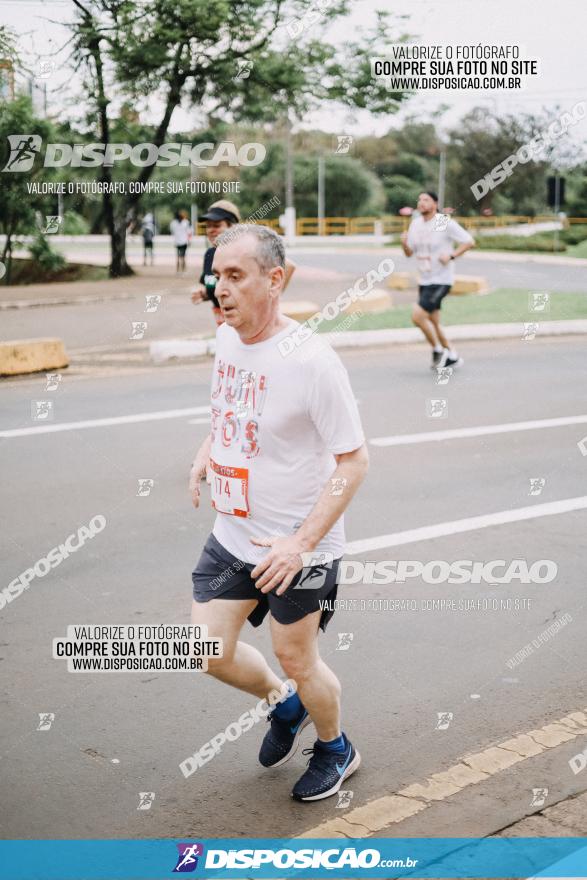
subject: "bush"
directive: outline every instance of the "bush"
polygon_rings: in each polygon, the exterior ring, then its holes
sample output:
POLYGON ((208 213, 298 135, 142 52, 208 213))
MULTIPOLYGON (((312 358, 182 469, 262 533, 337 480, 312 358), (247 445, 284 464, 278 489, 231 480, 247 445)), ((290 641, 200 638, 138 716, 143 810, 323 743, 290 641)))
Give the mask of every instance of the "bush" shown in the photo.
POLYGON ((562 231, 561 237, 564 242, 569 245, 576 245, 587 239, 587 224, 582 224, 574 225, 562 231))
POLYGON ((527 252, 564 252, 567 248, 567 244, 559 239, 556 248, 554 235, 550 233, 539 233, 531 236, 497 235, 477 235, 473 232, 475 236, 477 248, 481 250, 498 250, 527 252))
POLYGON ((68 235, 84 235, 89 233, 89 225, 86 219, 81 215, 74 211, 66 211, 63 217, 63 221, 59 230, 61 234, 68 235))
POLYGON ((44 270, 50 273, 60 271, 66 265, 66 261, 64 257, 52 249, 46 238, 41 232, 37 232, 33 242, 29 247, 29 251, 33 260, 44 270))

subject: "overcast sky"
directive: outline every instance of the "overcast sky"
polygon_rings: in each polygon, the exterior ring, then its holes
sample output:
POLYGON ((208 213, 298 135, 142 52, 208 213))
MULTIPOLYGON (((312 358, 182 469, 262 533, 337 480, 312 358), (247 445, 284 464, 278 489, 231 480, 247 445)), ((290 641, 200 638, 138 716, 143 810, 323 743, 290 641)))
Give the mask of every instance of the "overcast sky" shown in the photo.
MULTIPOLYGON (((437 91, 419 94, 409 101, 398 115, 377 118, 365 111, 351 115, 343 109, 315 114, 304 121, 304 127, 313 126, 334 132, 353 134, 382 133, 400 124, 407 114, 426 119, 441 104, 449 104, 449 109, 443 117, 443 125, 451 126, 471 107, 481 104, 499 112, 535 111, 556 105, 568 110, 578 101, 587 99, 587 65, 585 61, 585 35, 587 31, 587 2, 583 0, 556 0, 556 4, 532 0, 386 0, 356 0, 352 14, 344 21, 331 26, 328 37, 334 43, 356 35, 356 28, 372 20, 375 9, 387 9, 399 16, 408 16, 398 22, 398 31, 416 35, 414 42, 426 45, 489 44, 518 44, 525 48, 526 57, 539 59, 541 75, 527 80, 527 87, 521 92, 475 92, 437 91)), ((0 0, 0 19, 18 34, 26 51, 48 53, 65 39, 65 30, 46 19, 65 21, 73 15, 73 4, 68 0, 0 0)), ((184 130, 194 125, 194 114, 180 109, 173 115, 172 130, 184 130)), ((59 69, 47 80, 49 89, 68 81, 71 75, 59 69)), ((573 137, 587 138, 587 119, 573 128, 573 137)), ((50 96, 50 112, 56 112, 63 104, 63 97, 50 96)), ((379 54, 374 45, 372 55, 379 54)))

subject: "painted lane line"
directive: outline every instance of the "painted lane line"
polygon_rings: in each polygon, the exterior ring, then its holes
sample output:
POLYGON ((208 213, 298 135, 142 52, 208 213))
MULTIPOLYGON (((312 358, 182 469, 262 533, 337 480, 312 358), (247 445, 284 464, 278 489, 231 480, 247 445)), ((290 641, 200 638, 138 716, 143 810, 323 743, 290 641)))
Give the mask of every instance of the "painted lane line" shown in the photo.
POLYGON ((519 508, 504 510, 493 513, 440 523, 409 530, 348 542, 346 548, 346 554, 353 555, 385 548, 399 546, 456 534, 460 534, 494 526, 587 509, 587 496, 577 497, 519 508))
POLYGON ((480 752, 465 755, 458 763, 441 772, 433 774, 420 782, 412 784, 393 794, 374 799, 366 804, 346 812, 344 817, 329 820, 301 834, 297 838, 362 838, 371 836, 392 824, 397 824, 412 816, 425 810, 433 803, 442 801, 470 786, 484 781, 516 764, 533 758, 545 752, 585 735, 587 731, 587 711, 576 711, 543 726, 512 737, 480 752))
POLYGON ((0 437, 9 438, 68 431, 74 431, 91 428, 143 423, 146 422, 205 415, 210 413, 209 405, 189 408, 160 411, 123 416, 44 425, 43 426, 22 428, 0 431, 0 437))
POLYGON ((522 431, 537 430, 583 424, 587 424, 587 415, 578 415, 548 419, 498 424, 448 430, 395 435, 374 438, 369 441, 371 445, 380 447, 408 445, 454 439, 509 433, 522 431))

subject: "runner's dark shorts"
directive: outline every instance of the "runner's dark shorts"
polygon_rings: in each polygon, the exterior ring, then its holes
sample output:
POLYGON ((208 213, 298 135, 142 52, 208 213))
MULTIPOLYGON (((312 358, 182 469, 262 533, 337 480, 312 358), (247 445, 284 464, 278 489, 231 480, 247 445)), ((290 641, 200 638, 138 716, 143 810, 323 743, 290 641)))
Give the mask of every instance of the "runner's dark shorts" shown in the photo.
POLYGON ((187 248, 187 244, 183 245, 178 245, 176 246, 177 254, 179 257, 185 257, 187 248))
POLYGON ((419 285, 419 298, 418 303, 421 308, 430 313, 431 313, 441 308, 441 303, 445 296, 449 294, 451 289, 451 285, 430 284, 432 285, 419 285))
POLYGON ((320 610, 320 602, 328 599, 328 607, 322 611, 320 626, 324 631, 334 612, 333 605, 337 595, 337 583, 340 558, 333 561, 332 565, 317 565, 298 573, 285 593, 279 596, 273 591, 263 594, 255 586, 255 581, 249 576, 255 566, 238 560, 221 545, 214 535, 210 534, 195 569, 192 573, 193 597, 196 602, 207 602, 214 598, 231 599, 258 599, 258 604, 248 617, 249 622, 256 627, 260 625, 268 612, 281 624, 295 623, 309 614, 320 610), (296 588, 303 574, 303 584, 315 583, 313 588, 296 588))

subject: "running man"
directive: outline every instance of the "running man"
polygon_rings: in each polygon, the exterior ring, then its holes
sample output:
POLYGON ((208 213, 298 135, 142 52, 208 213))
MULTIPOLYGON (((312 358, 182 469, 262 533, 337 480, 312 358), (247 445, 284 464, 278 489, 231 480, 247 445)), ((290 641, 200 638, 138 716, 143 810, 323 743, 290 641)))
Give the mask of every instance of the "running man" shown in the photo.
POLYGON ((209 636, 223 638, 223 658, 209 660, 208 672, 221 682, 266 700, 284 685, 256 648, 238 639, 246 620, 258 627, 269 612, 273 650, 286 677, 297 684, 280 703, 273 698, 270 725, 262 743, 258 759, 264 767, 278 767, 296 752, 301 731, 312 722, 318 734, 306 770, 293 788, 292 797, 304 802, 333 796, 360 764, 360 756, 340 727, 340 682, 318 654, 318 632, 326 628, 337 591, 337 570, 345 546, 343 513, 368 470, 368 456, 358 411, 346 371, 337 355, 326 343, 312 339, 304 344, 315 344, 314 357, 302 359, 296 350, 284 358, 277 344, 300 325, 280 313, 280 300, 285 278, 285 251, 279 235, 264 226, 238 225, 218 238, 213 266, 217 295, 225 322, 217 328, 215 364, 211 392, 211 432, 198 451, 189 477, 193 506, 199 507, 201 475, 207 473, 217 518, 193 574, 192 624, 208 626, 209 636))
POLYGON ((207 212, 200 218, 206 222, 206 236, 210 244, 204 255, 203 265, 198 287, 191 294, 192 303, 197 304, 204 301, 211 301, 214 317, 218 325, 223 323, 222 311, 215 295, 216 277, 213 273, 212 266, 215 253, 215 244, 218 237, 229 228, 240 222, 240 214, 237 206, 228 200, 219 200, 211 205, 207 212))
MULTIPOLYGON (((207 212, 200 218, 206 222, 206 236, 211 245, 204 254, 203 267, 198 286, 191 294, 192 303, 196 304, 208 300, 212 302, 212 308, 216 324, 220 326, 224 321, 220 305, 215 295, 216 278, 212 270, 216 241, 222 233, 234 225, 241 222, 239 210, 235 204, 227 200, 219 200, 211 205, 207 212)), ((284 289, 286 288, 296 267, 294 263, 286 259, 286 275, 284 289)))
POLYGON ((419 215, 411 222, 408 232, 401 235, 401 244, 406 257, 416 256, 419 274, 419 302, 413 306, 412 321, 420 329, 432 347, 432 369, 462 365, 463 361, 451 346, 440 323, 440 312, 442 300, 450 292, 454 279, 454 260, 476 245, 472 236, 455 221, 438 212, 438 198, 435 192, 422 192, 418 197, 417 208, 419 215), (453 250, 455 241, 458 246, 453 250))

